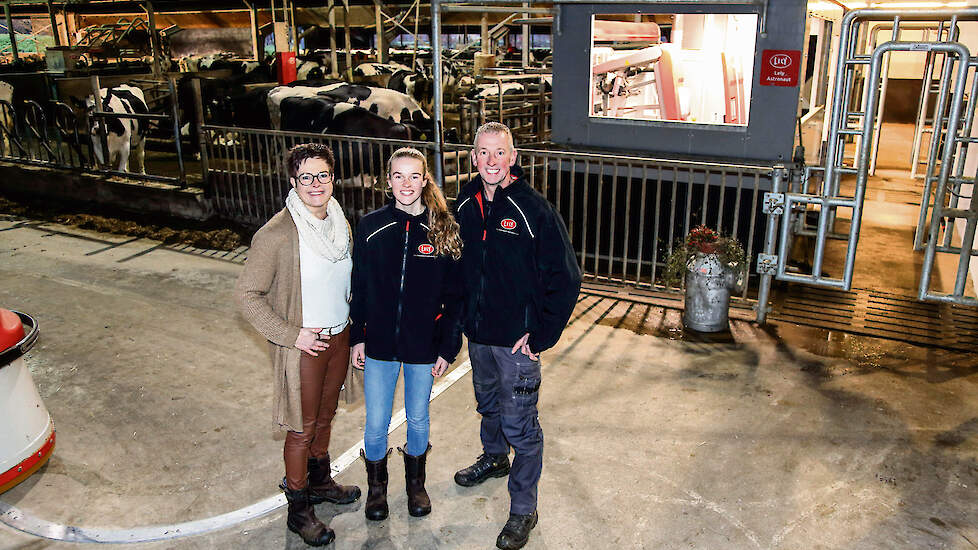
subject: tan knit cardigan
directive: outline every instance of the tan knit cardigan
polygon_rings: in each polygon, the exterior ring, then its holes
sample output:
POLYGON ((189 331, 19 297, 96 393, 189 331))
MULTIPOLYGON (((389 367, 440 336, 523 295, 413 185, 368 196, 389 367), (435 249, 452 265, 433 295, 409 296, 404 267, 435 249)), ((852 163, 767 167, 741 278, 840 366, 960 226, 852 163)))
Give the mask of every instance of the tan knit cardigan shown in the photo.
POLYGON ((269 341, 273 368, 273 418, 277 424, 291 431, 302 432, 302 418, 299 367, 300 350, 294 346, 302 324, 302 308, 298 232, 288 209, 283 209, 269 220, 254 236, 243 271, 237 281, 235 299, 245 319, 269 341))

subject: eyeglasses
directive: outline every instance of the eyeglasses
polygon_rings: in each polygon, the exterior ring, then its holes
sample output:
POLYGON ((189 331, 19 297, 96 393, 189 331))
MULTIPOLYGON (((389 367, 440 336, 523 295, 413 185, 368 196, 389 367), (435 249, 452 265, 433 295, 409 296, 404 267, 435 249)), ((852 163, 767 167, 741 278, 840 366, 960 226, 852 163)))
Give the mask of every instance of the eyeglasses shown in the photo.
POLYGON ((296 178, 302 186, 310 186, 316 178, 321 183, 328 183, 332 180, 333 174, 327 171, 323 171, 316 174, 308 173, 304 173, 298 174, 296 178))

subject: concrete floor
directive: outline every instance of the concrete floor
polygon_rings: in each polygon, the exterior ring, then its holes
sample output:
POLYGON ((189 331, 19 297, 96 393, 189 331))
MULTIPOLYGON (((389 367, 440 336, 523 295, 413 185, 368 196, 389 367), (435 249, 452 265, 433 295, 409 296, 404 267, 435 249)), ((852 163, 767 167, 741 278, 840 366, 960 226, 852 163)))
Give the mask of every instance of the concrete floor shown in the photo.
MULTIPOLYGON (((541 520, 527 549, 602 548, 974 548, 978 540, 978 358, 788 324, 760 327, 738 320, 727 337, 700 340, 681 333, 679 311, 584 294, 559 346, 546 353, 540 417, 546 436, 545 467, 540 489, 541 520)), ((263 342, 236 314, 230 295, 244 255, 173 250, 157 243, 8 218, 0 220, 0 306, 28 312, 40 321, 42 336, 25 360, 57 425, 58 443, 49 465, 0 499, 43 520, 83 527, 128 528, 178 523, 230 512, 275 494, 281 474, 282 435, 270 426, 269 370, 263 342)), ((466 374, 433 401, 428 486, 435 511, 423 520, 407 516, 401 462, 392 456, 391 519, 376 525, 365 521, 361 505, 317 507, 337 532, 336 549, 490 549, 509 509, 504 479, 468 489, 455 486, 451 474, 480 453, 470 374, 466 374)), ((206 535, 131 545, 136 548, 304 548, 300 539, 286 530, 283 509, 206 535)), ((336 457, 362 438, 362 403, 340 404, 331 450, 336 457)), ((77 548, 81 545, 37 538, 0 524, 0 549, 77 548)), ((366 484, 359 461, 339 475, 340 482, 366 484)), ((391 445, 403 443, 404 426, 392 433, 391 445)))

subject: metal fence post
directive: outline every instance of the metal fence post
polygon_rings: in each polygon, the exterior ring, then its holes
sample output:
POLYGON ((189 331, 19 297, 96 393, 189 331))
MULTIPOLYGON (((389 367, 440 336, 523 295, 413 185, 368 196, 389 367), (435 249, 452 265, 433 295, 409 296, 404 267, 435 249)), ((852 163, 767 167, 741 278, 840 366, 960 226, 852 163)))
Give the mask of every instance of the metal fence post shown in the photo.
POLYGON ((537 124, 538 128, 536 134, 537 134, 536 141, 541 142, 545 141, 547 139, 546 130, 546 77, 541 75, 539 83, 539 99, 537 107, 538 115, 537 124))
POLYGON ((198 78, 193 78, 191 82, 194 97, 196 136, 199 145, 202 182, 202 186, 206 189, 209 184, 209 164, 208 153, 206 145, 206 134, 203 128, 204 121, 202 100, 201 95, 200 82, 198 78))
POLYGON ((434 134, 433 138, 434 146, 434 174, 435 180, 440 187, 444 185, 444 151, 442 130, 443 126, 443 83, 442 76, 443 72, 441 50, 441 0, 431 0, 431 28, 433 93, 434 134))
POLYGON ((98 166, 99 162, 98 157, 95 153, 95 144, 91 135, 89 140, 93 149, 92 154, 93 168, 98 169, 110 169, 110 161, 108 152, 107 137, 105 133, 106 125, 103 120, 103 124, 97 124, 97 121, 102 120, 99 116, 103 113, 102 109, 100 89, 100 81, 98 75, 92 75, 90 81, 93 91, 93 113, 96 123, 89 120, 88 129, 90 134, 93 127, 96 127, 96 136, 94 136, 98 141, 98 147, 102 152, 102 167, 98 166))
POLYGON ((178 165, 180 186, 186 188, 186 171, 183 158, 178 103, 178 93, 174 75, 168 75, 167 81, 171 97, 171 115, 173 119, 173 128, 178 165))
MULTIPOLYGON (((758 258, 758 272, 760 276, 758 295, 758 301, 756 307, 756 321, 760 324, 765 324, 768 311, 768 304, 773 275, 772 271, 768 269, 761 271, 761 258, 758 258)), ((779 215, 772 210, 769 214, 766 227, 763 254, 770 257, 775 252, 779 215)), ((772 172, 772 193, 781 193, 782 182, 785 170, 784 165, 776 165, 772 172)))

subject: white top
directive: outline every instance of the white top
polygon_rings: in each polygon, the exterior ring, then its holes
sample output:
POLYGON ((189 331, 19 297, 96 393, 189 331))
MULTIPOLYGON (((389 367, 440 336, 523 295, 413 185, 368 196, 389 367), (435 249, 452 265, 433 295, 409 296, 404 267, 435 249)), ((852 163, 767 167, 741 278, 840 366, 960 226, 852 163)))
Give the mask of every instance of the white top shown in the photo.
POLYGON ((303 327, 322 328, 332 328, 331 333, 338 333, 349 321, 349 313, 350 307, 352 260, 349 256, 337 262, 333 262, 317 254, 304 240, 300 231, 299 236, 299 255, 303 327))

